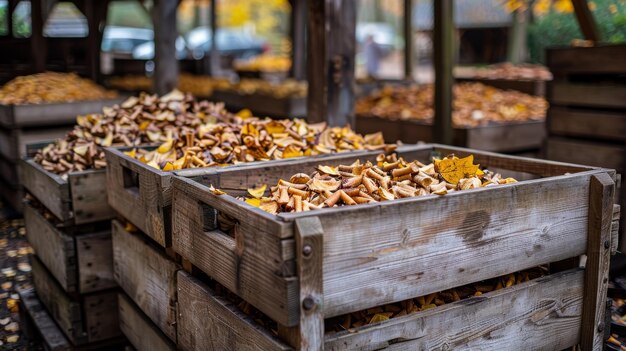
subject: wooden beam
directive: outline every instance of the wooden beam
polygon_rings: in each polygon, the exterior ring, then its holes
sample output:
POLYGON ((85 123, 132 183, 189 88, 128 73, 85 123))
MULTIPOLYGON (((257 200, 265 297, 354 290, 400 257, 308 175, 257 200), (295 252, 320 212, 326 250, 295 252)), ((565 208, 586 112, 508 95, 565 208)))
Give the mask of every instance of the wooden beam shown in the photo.
POLYGON ((218 30, 217 19, 217 0, 210 0, 210 26, 211 30, 210 34, 211 38, 211 45, 209 51, 209 71, 210 75, 214 76, 218 76, 221 70, 219 49, 217 46, 216 35, 218 30))
POLYGON ((578 23, 581 30, 586 40, 589 40, 597 43, 597 42, 601 41, 601 34, 598 29, 597 25, 593 16, 587 4, 587 0, 572 0, 572 2, 578 23))
POLYGON ((178 35, 176 25, 178 0, 155 0, 152 10, 152 17, 154 30, 155 50, 155 58, 154 91, 160 95, 166 94, 177 86, 178 74, 179 70, 176 55, 175 42, 178 35))
POLYGON ((30 42, 31 46, 31 58, 33 62, 33 67, 34 73, 45 71, 45 66, 47 54, 47 44, 45 39, 43 36, 44 19, 43 14, 43 0, 33 0, 31 3, 31 25, 32 30, 30 42))
POLYGON ((411 79, 413 78, 414 52, 414 41, 412 25, 413 5, 413 0, 404 0, 404 16, 403 29, 405 40, 404 67, 405 79, 411 79))
POLYGON ((433 56, 435 71, 435 90, 434 101, 435 109, 433 135, 433 140, 438 143, 447 144, 451 144, 453 140, 453 133, 451 116, 452 114, 452 95, 453 75, 452 75, 454 51, 453 0, 440 0, 434 2, 434 49, 433 56))
POLYGON ((291 55, 292 60, 291 75, 294 79, 301 80, 306 79, 306 66, 307 62, 306 57, 306 39, 307 17, 307 0, 291 0, 291 16, 290 31, 292 44, 291 55))
POLYGON ((309 9, 308 48, 308 63, 309 93, 307 117, 310 122, 317 122, 326 121, 332 126, 343 126, 348 125, 355 126, 354 109, 354 65, 355 57, 356 1, 330 0, 324 1, 311 1, 309 9))

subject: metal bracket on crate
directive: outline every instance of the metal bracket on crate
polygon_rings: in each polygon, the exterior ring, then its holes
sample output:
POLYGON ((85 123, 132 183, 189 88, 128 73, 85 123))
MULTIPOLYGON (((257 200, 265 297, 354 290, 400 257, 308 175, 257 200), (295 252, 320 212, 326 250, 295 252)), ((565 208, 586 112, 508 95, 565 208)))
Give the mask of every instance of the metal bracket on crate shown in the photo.
POLYGON ((296 249, 299 284, 300 313, 298 342, 299 350, 322 350, 324 338, 323 291, 323 230, 322 225, 318 217, 306 217, 295 220, 296 236, 296 249))

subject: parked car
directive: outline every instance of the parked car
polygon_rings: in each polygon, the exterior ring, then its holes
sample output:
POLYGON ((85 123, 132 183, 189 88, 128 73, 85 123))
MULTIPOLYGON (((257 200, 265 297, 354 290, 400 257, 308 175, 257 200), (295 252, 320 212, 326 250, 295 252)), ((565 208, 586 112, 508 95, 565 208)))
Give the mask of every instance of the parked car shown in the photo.
POLYGON ((131 55, 134 49, 139 46, 148 42, 152 42, 154 38, 154 33, 152 29, 127 27, 108 26, 104 29, 101 47, 101 51, 116 54, 124 54, 131 55))
MULTIPOLYGON (((229 56, 233 58, 242 59, 248 58, 259 55, 267 51, 269 48, 266 42, 262 39, 246 33, 242 30, 231 28, 219 28, 216 33, 216 37, 217 49, 222 56, 229 56)), ((211 28, 204 26, 192 29, 185 36, 185 40, 189 51, 193 59, 200 59, 208 53, 211 47, 211 28)))

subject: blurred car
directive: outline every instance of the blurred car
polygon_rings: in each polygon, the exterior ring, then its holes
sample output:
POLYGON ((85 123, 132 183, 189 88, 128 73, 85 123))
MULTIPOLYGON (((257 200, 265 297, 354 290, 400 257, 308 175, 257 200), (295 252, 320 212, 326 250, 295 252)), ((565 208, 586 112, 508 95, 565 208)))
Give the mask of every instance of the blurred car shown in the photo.
POLYGON ((397 42, 396 35, 394 28, 390 24, 377 22, 365 22, 363 23, 357 23, 356 30, 356 40, 358 45, 361 46, 365 43, 367 37, 371 35, 375 43, 386 53, 390 53, 391 51, 399 46, 397 42))
MULTIPOLYGON (((244 59, 259 55, 269 50, 267 43, 260 38, 248 34, 243 31, 230 28, 219 28, 216 33, 217 51, 223 56, 228 56, 238 59, 244 59)), ((201 59, 208 53, 211 47, 211 28, 204 26, 195 28, 188 32, 185 37, 187 47, 193 59, 201 59)))
POLYGON ((104 29, 101 47, 101 51, 115 54, 132 55, 133 51, 139 46, 149 42, 152 42, 154 38, 154 33, 152 29, 127 27, 108 26, 104 29))
MULTIPOLYGON (((150 41, 139 45, 132 50, 132 58, 142 60, 150 60, 154 58, 155 54, 155 48, 154 41, 150 41)), ((178 36, 175 42, 176 52, 176 59, 185 59, 188 55, 186 48, 185 40, 180 36, 178 36)))

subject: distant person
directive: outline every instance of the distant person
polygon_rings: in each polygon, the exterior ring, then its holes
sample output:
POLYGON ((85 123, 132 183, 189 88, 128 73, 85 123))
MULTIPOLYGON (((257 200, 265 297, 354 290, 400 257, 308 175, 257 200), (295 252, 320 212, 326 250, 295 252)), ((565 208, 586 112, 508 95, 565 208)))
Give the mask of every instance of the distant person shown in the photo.
POLYGON ((375 41, 373 35, 369 34, 365 39, 364 48, 364 55, 367 74, 370 77, 375 78, 377 77, 381 59, 383 56, 383 52, 381 48, 375 41))

